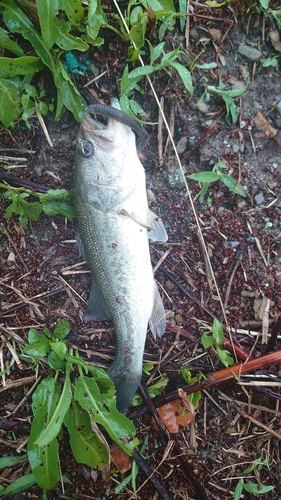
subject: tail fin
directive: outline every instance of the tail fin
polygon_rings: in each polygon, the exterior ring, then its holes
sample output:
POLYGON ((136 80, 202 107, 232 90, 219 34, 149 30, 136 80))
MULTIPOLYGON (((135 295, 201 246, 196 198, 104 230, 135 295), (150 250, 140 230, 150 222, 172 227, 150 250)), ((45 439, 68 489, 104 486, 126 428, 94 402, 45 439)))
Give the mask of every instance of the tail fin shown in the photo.
POLYGON ((116 397, 117 399, 116 404, 117 408, 121 413, 126 414, 130 403, 137 390, 141 377, 139 375, 138 379, 132 382, 125 378, 125 377, 121 379, 117 380, 112 377, 112 379, 115 385, 116 391, 116 397))

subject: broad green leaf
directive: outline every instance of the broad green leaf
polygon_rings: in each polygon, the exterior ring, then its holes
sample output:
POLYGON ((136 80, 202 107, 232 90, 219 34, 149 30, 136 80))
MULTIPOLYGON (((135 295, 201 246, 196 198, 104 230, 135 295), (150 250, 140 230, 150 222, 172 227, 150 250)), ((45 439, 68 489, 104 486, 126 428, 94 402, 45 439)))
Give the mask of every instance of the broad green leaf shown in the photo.
POLYGON ((216 344, 218 345, 222 345, 224 336, 222 324, 215 318, 213 322, 212 331, 212 335, 216 344))
POLYGON ((157 382, 151 385, 147 388, 149 394, 151 398, 153 398, 161 394, 162 393, 169 382, 169 378, 168 378, 167 374, 163 374, 157 382))
POLYGON ((59 6, 58 0, 39 0, 37 3, 37 7, 40 25, 42 37, 46 48, 51 49, 56 42, 59 35, 59 32, 56 21, 56 14, 58 10, 59 6))
POLYGON ((47 201, 42 204, 42 206, 44 213, 48 216, 61 215, 65 217, 69 220, 71 221, 75 218, 76 214, 74 206, 67 202, 61 201, 47 201))
POLYGON ((92 431, 90 418, 88 413, 74 400, 73 400, 72 404, 65 416, 64 423, 69 431, 71 448, 76 462, 85 464, 93 468, 102 469, 104 464, 108 463, 108 452, 106 447, 92 431))
POLYGON ((66 13, 68 18, 70 21, 72 25, 78 26, 81 20, 83 19, 84 15, 84 9, 81 0, 61 0, 61 2, 62 6, 66 13))
MULTIPOLYGON (((57 61, 56 71, 54 75, 55 82, 57 89, 58 102, 59 102, 72 112, 76 120, 80 122, 87 104, 78 91, 60 61, 57 61)), ((63 109, 62 105, 58 105, 55 118, 57 121, 60 117, 63 109)))
POLYGON ((56 341, 58 342, 50 342, 50 347, 58 356, 62 361, 65 359, 65 355, 67 351, 67 348, 65 342, 61 341, 56 341))
POLYGON ((173 61, 169 63, 171 64, 170 65, 176 69, 178 73, 182 80, 185 87, 191 95, 192 93, 193 95, 193 90, 191 73, 181 64, 177 62, 173 61))
POLYGON ((116 403, 112 396, 101 395, 96 383, 94 379, 85 376, 81 376, 77 379, 74 397, 79 402, 80 406, 88 412, 91 420, 103 426, 113 441, 129 455, 132 455, 132 450, 137 444, 136 439, 128 443, 124 443, 121 439, 127 439, 135 435, 135 429, 132 423, 124 415, 120 414, 116 408, 116 403))
MULTIPOLYGON (((179 0, 179 10, 181 14, 186 14, 187 12, 187 0, 179 0)), ((179 22, 180 20, 180 27, 181 31, 183 31, 185 27, 186 22, 186 18, 183 16, 181 16, 179 22)))
POLYGON ((150 65, 146 65, 144 66, 138 67, 134 70, 129 73, 129 79, 132 80, 136 78, 142 77, 149 74, 153 73, 155 70, 156 69, 152 66, 150 65))
POLYGON ((267 10, 269 6, 269 0, 259 0, 260 4, 263 8, 267 10))
POLYGON ((0 28, 0 46, 19 56, 23 56, 24 52, 20 46, 15 42, 9 38, 8 33, 8 32, 1 27, 0 28))
POLYGON ((200 191, 199 199, 199 203, 202 204, 204 200, 206 194, 208 190, 212 183, 206 182, 204 182, 202 187, 200 191))
POLYGON ((5 23, 11 32, 20 33, 25 39, 29 40, 38 55, 42 60, 45 65, 50 68, 54 75, 55 69, 55 64, 54 59, 49 49, 45 45, 43 40, 41 36, 29 18, 25 14, 17 5, 13 0, 1 0, 0 4, 4 9, 3 17, 5 23))
POLYGON ((241 196, 246 197, 246 193, 244 189, 241 185, 242 184, 237 185, 237 183, 236 179, 225 174, 221 174, 220 176, 220 180, 233 192, 240 195, 241 196))
POLYGON ((77 50, 82 51, 86 51, 89 47, 88 43, 87 43, 80 37, 75 37, 68 32, 71 30, 71 25, 63 19, 59 19, 57 22, 58 34, 56 40, 56 44, 61 48, 66 51, 77 50))
POLYGON ((51 368, 55 370, 58 370, 65 369, 65 360, 61 360, 59 356, 52 350, 51 350, 48 355, 48 363, 51 368))
POLYGON ((68 320, 63 319, 57 324, 54 330, 54 336, 59 339, 64 339, 68 334, 70 330, 70 324, 68 320))
POLYGON ((63 389, 60 398, 52 415, 49 421, 47 426, 42 433, 38 438, 35 443, 40 447, 46 446, 51 443, 60 431, 65 415, 69 407, 71 401, 72 395, 71 385, 70 378, 70 364, 68 363, 66 364, 65 379, 63 389))
POLYGON ((201 339, 201 342, 204 348, 207 349, 214 345, 214 340, 212 336, 208 332, 204 332, 201 339))
POLYGON ((41 339, 28 345, 24 347, 23 352, 28 355, 34 357, 43 357, 47 354, 50 349, 50 345, 49 340, 42 336, 41 339))
POLYGON ((108 23, 107 18, 103 10, 102 11, 100 0, 90 0, 88 3, 88 15, 87 32, 93 43, 94 43, 98 35, 101 26, 106 26, 108 23))
POLYGON ((221 178, 220 177, 216 172, 211 171, 208 171, 204 172, 196 173, 188 175, 188 178, 192 179, 196 181, 205 183, 205 182, 209 183, 217 181, 221 178))
POLYGON ((41 70, 44 66, 42 62, 38 57, 30 56, 22 56, 24 57, 12 58, 4 57, 0 57, 0 69, 10 76, 24 75, 29 74, 33 74, 41 70))
POLYGON ((255 495, 260 495, 268 492, 273 490, 275 487, 271 485, 268 486, 260 485, 252 483, 244 483, 244 490, 255 495))
POLYGON ((25 453, 24 455, 18 456, 13 456, 1 457, 0 460, 0 469, 4 468, 9 467, 14 464, 21 460, 23 460, 27 456, 25 453))
POLYGON ((159 58, 164 48, 165 44, 165 42, 161 42, 161 43, 154 47, 148 42, 150 47, 150 59, 151 63, 152 63, 159 58))
POLYGON ((34 416, 31 427, 31 431, 27 447, 27 451, 30 465, 38 485, 45 490, 51 489, 56 483, 58 479, 59 470, 58 465, 58 442, 56 438, 47 445, 40 447, 35 443, 55 412, 60 390, 60 385, 55 383, 54 379, 50 378, 45 378, 38 386, 33 395, 32 402, 32 408, 34 416))
POLYGON ((234 494, 233 500, 240 500, 242 492, 243 492, 244 484, 244 480, 242 479, 240 479, 237 484, 235 489, 234 494))
POLYGON ((34 474, 31 473, 24 476, 20 477, 12 482, 10 485, 1 492, 1 495, 6 496, 10 495, 14 495, 31 487, 36 484, 36 480, 34 474))
POLYGON ((20 100, 20 89, 19 87, 20 79, 8 79, 0 78, 0 119, 4 126, 7 127, 12 126, 14 121, 18 119, 22 112, 19 100, 20 100))
POLYGON ((149 7, 155 12, 163 10, 164 11, 171 11, 175 12, 174 3, 173 5, 173 0, 148 0, 146 1, 141 1, 142 4, 147 8, 149 7))
POLYGON ((220 360, 226 367, 231 366, 234 364, 234 360, 228 351, 220 348, 220 347, 217 346, 216 348, 218 356, 220 360))

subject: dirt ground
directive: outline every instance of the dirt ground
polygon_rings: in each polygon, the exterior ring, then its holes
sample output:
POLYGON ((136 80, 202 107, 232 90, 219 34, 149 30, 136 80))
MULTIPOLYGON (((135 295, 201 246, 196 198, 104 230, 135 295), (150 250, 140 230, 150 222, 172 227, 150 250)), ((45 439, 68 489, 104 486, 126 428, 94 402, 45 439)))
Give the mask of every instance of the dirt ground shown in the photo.
MULTIPOLYGON (((187 179, 218 289, 214 283, 188 195, 164 126, 146 126, 151 138, 143 154, 151 206, 161 217, 168 231, 168 243, 150 247, 153 263, 164 257, 156 275, 167 312, 167 333, 160 339, 155 340, 148 334, 144 359, 155 363, 155 378, 166 372, 170 381, 163 394, 152 401, 155 406, 177 398, 178 389, 185 385, 178 371, 185 366, 194 374, 201 372, 206 376, 223 368, 214 350, 205 350, 200 341, 203 332, 210 328, 215 317, 225 325, 225 344, 229 350, 227 323, 230 328, 238 362, 260 357, 280 348, 278 321, 281 305, 281 105, 280 58, 276 67, 262 65, 265 60, 280 55, 280 47, 272 44, 269 34, 273 28, 269 19, 253 10, 248 14, 241 9, 241 2, 232 2, 220 9, 212 9, 194 2, 194 16, 190 17, 190 29, 186 36, 177 29, 166 34, 166 51, 182 46, 191 61, 204 48, 199 63, 218 62, 218 67, 211 70, 195 68, 193 73, 194 95, 188 95, 176 73, 156 75, 151 77, 158 96, 163 98, 163 108, 187 175, 212 169, 220 159, 228 166, 225 172, 236 179, 246 191, 245 197, 234 194, 221 181, 210 185, 204 204, 199 203, 199 183, 187 179), (211 93, 209 102, 197 104, 207 86, 217 86, 219 74, 227 90, 248 86, 246 92, 235 100, 239 117, 235 126, 226 123, 224 102, 220 95, 211 93), (257 61, 237 52, 240 45, 255 47, 262 52, 257 61)), ((204 389, 192 424, 180 427, 169 442, 152 421, 147 405, 130 409, 128 417, 133 419, 141 444, 148 435, 147 453, 149 465, 171 499, 232 499, 238 480, 243 476, 246 484, 273 485, 274 490, 260 496, 266 500, 281 498, 280 457, 281 420, 280 407, 280 361, 260 364, 258 370, 244 375, 239 373, 229 380, 204 389), (243 475, 244 470, 260 457, 267 458, 269 466, 243 475)), ((89 291, 90 277, 85 266, 75 268, 80 259, 75 244, 75 223, 67 222, 62 216, 44 217, 22 229, 16 216, 3 219, 6 200, 0 197, 1 228, 9 235, 9 240, 3 236, 0 243, 0 267, 2 370, 11 354, 7 342, 16 343, 17 336, 26 341, 28 328, 54 327, 62 317, 71 322, 70 345, 77 347, 84 358, 106 368, 111 364, 104 360, 104 352, 112 359, 115 351, 115 339, 112 325, 105 323, 82 323, 82 316, 89 291)), ((71 188, 77 125, 68 114, 56 124, 50 115, 45 121, 54 147, 48 144, 37 120, 33 119, 31 132, 21 124, 13 130, 1 129, 1 156, 23 158, 27 161, 1 159, 1 166, 9 164, 26 165, 11 172, 15 175, 55 188, 71 188)), ((66 434, 61 439, 60 464, 62 472, 73 484, 58 485, 47 494, 49 499, 160 499, 152 483, 141 470, 137 477, 137 493, 133 492, 130 482, 118 495, 113 490, 124 477, 113 464, 110 479, 103 481, 101 474, 73 461, 66 434)), ((24 398, 35 382, 35 371, 33 365, 15 363, 1 388, 0 417, 22 424, 17 431, 0 430, 0 456, 11 455, 25 450, 31 416, 31 393, 24 398)), ((118 83, 126 63, 127 45, 103 32, 105 43, 100 49, 92 48, 89 55, 100 72, 109 71, 92 86, 99 99, 109 104, 111 95, 118 96, 118 83)), ((143 82, 143 93, 135 96, 147 112, 147 122, 158 122, 158 109, 148 83, 143 82)), ((5 485, 30 471, 27 460, 4 472, 5 485)), ((40 489, 35 487, 12 498, 41 498, 40 489)), ((82 87, 90 78, 81 75, 75 80, 82 87)), ((255 494, 244 492, 243 498, 258 498, 255 494)), ((46 376, 45 366, 39 366, 39 375, 46 376)), ((277 1, 270 8, 281 8, 277 1)))

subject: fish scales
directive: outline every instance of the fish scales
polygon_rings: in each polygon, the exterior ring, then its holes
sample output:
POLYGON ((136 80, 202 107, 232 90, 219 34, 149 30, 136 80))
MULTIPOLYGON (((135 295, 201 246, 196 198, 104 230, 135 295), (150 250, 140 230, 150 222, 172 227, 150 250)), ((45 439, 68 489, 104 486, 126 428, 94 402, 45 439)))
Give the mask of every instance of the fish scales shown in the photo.
MULTIPOLYGON (((92 274, 92 282, 89 300, 89 306, 84 316, 85 321, 111 319, 114 324, 117 344, 116 356, 108 372, 115 384, 117 393, 117 408, 125 414, 141 378, 143 355, 147 330, 149 323, 154 336, 163 334, 165 330, 165 311, 154 279, 150 258, 148 239, 166 241, 167 237, 163 224, 148 208, 146 194, 144 169, 137 156, 134 134, 130 128, 111 117, 106 126, 94 120, 86 110, 78 135, 74 179, 74 189, 78 231, 77 238, 79 248, 92 274)), ((113 105, 120 110, 118 101, 114 100, 113 105)))

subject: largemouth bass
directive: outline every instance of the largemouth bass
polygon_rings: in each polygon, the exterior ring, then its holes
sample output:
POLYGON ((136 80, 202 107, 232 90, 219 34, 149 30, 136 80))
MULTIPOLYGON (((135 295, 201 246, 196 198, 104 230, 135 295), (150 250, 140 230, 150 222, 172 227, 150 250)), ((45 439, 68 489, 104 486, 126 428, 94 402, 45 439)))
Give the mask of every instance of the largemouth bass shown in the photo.
POLYGON ((148 239, 155 241, 167 241, 167 236, 164 226, 155 213, 149 210, 147 201, 144 170, 137 154, 136 139, 131 127, 140 133, 141 127, 120 110, 118 99, 112 99, 112 106, 90 106, 84 114, 77 140, 74 177, 74 191, 77 216, 77 240, 79 249, 92 274, 92 281, 87 310, 82 318, 86 321, 113 320, 117 344, 116 356, 108 372, 116 387, 117 407, 121 412, 126 413, 131 400, 135 393, 141 378, 143 356, 148 324, 154 337, 162 335, 165 331, 165 310, 153 274, 150 258, 148 239), (108 116, 107 125, 102 124, 91 116, 93 112, 108 116))

